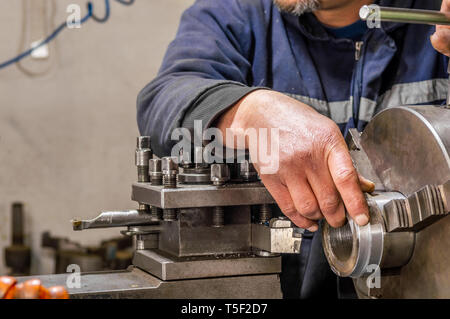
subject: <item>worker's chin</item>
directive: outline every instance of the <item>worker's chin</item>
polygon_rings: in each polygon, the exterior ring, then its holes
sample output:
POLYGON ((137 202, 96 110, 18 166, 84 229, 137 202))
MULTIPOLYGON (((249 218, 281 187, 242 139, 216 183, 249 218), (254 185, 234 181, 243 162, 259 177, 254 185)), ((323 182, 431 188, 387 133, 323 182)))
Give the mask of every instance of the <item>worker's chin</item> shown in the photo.
POLYGON ((299 16, 306 12, 309 12, 320 9, 320 1, 318 0, 274 0, 275 5, 282 11, 297 15, 299 16))

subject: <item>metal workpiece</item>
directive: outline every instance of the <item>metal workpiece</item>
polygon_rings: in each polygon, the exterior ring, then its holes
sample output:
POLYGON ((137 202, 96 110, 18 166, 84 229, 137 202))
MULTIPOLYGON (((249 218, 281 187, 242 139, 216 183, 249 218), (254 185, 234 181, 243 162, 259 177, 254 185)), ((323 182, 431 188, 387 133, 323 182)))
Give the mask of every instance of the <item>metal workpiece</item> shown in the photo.
POLYGON ((281 272, 281 257, 261 258, 257 257, 252 254, 232 255, 223 256, 220 258, 216 256, 212 256, 183 258, 178 258, 165 254, 158 250, 144 250, 137 251, 133 259, 133 265, 150 273, 160 279, 168 281, 205 278, 271 274, 277 274, 281 272))
POLYGON ((181 184, 175 189, 169 189, 144 183, 134 183, 132 186, 132 200, 161 208, 183 208, 188 207, 197 208, 204 207, 227 206, 255 205, 268 204, 275 204, 275 201, 263 184, 259 182, 254 183, 236 184, 227 184, 223 186, 205 185, 187 185, 181 184))
POLYGON ((267 252, 273 254, 288 253, 286 254, 300 253, 301 248, 302 236, 298 233, 294 231, 291 221, 275 218, 270 220, 269 225, 257 224, 252 224, 252 245, 253 249, 267 252))
POLYGON ((441 11, 423 10, 404 8, 382 7, 375 5, 365 5, 360 10, 360 18, 363 20, 374 19, 379 19, 380 21, 418 24, 441 25, 450 25, 450 14, 439 12, 441 11))
POLYGON ((173 157, 163 157, 162 160, 161 167, 162 165, 162 170, 163 184, 164 188, 176 188, 177 186, 177 179, 178 169, 177 158, 173 157))
POLYGON ((243 161, 239 163, 239 174, 241 179, 246 182, 253 182, 258 180, 258 174, 252 163, 248 160, 243 160, 243 161))
POLYGON ((214 186, 221 186, 225 184, 226 182, 230 180, 230 172, 229 168, 227 164, 212 164, 211 167, 211 173, 210 178, 214 186))
POLYGON ((73 230, 78 231, 89 229, 100 228, 121 227, 137 225, 151 225, 156 223, 152 220, 151 215, 147 212, 136 210, 129 210, 127 211, 111 211, 103 212, 99 215, 93 219, 89 220, 79 220, 75 219, 70 222, 72 222, 73 230))
POLYGON ((388 233, 385 228, 385 222, 383 214, 383 207, 392 200, 397 200, 402 194, 394 193, 387 193, 376 196, 368 196, 368 202, 370 213, 370 222, 365 226, 360 226, 354 222, 351 218, 347 218, 347 223, 342 227, 338 228, 334 228, 325 222, 323 227, 322 238, 325 255, 333 271, 338 275, 342 277, 349 277, 358 278, 374 272, 378 268, 391 268, 402 267, 408 263, 413 253, 415 238, 413 232, 393 233, 388 233))
MULTIPOLYGON (((447 272, 443 271, 450 263, 450 252, 448 236, 450 232, 450 217, 446 216, 448 209, 450 170, 450 110, 439 106, 423 106, 403 106, 390 108, 380 112, 371 120, 362 133, 351 134, 356 143, 351 142, 350 152, 355 166, 360 174, 375 182, 379 196, 383 193, 398 196, 383 201, 383 209, 379 211, 383 218, 384 233, 383 238, 383 250, 379 264, 381 271, 381 289, 363 289, 368 274, 364 274, 355 281, 359 297, 408 298, 450 298, 450 278, 447 272)), ((358 241, 354 239, 358 233, 349 225, 346 229, 328 229, 335 242, 332 249, 326 247, 324 238, 324 251, 334 251, 335 257, 339 257, 349 263, 358 241)))

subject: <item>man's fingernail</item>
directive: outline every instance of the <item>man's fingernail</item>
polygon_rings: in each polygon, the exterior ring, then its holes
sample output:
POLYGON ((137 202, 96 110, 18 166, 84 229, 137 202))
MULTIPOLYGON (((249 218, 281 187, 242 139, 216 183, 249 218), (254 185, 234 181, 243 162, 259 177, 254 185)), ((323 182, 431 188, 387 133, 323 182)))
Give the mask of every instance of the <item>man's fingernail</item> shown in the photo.
POLYGON ((318 225, 314 225, 309 228, 307 230, 311 232, 316 232, 318 229, 318 225))
POLYGON ((360 226, 364 226, 369 222, 369 218, 364 214, 359 214, 361 215, 357 215, 354 219, 356 223, 360 226))

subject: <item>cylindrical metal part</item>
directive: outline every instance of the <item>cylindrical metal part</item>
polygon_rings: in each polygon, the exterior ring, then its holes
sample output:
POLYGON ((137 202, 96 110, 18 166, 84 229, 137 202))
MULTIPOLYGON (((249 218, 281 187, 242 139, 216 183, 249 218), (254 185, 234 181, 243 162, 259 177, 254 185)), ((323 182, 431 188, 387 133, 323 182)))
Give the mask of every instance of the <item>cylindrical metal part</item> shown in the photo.
POLYGON ((176 221, 177 219, 177 214, 176 209, 164 209, 163 212, 163 220, 166 221, 176 221))
POLYGON ((137 168, 138 182, 150 182, 149 171, 149 161, 152 156, 152 151, 150 148, 150 136, 141 136, 137 137, 137 141, 135 155, 135 164, 137 168))
POLYGON ((230 172, 227 164, 212 164, 211 167, 211 177, 210 175, 211 180, 215 186, 220 186, 225 184, 230 178, 230 172))
POLYGON ((244 160, 243 162, 239 163, 240 165, 240 176, 243 181, 248 182, 252 182, 257 180, 258 179, 258 175, 256 170, 253 165, 249 160, 244 160))
POLYGON ((184 149, 182 148, 179 153, 179 159, 178 163, 180 167, 185 168, 190 168, 194 166, 193 163, 191 159, 191 154, 184 149))
POLYGON ((138 166, 137 168, 138 182, 142 183, 146 183, 150 182, 150 178, 149 175, 148 166, 138 166))
POLYGON ((271 207, 269 204, 262 204, 259 209, 259 222, 263 224, 264 224, 270 220, 272 216, 272 212, 271 207))
POLYGON ((380 195, 369 198, 368 202, 370 213, 370 221, 368 225, 364 226, 357 225, 352 219, 348 218, 346 225, 339 228, 334 228, 325 223, 323 229, 322 237, 324 250, 325 255, 333 271, 338 275, 342 277, 350 277, 357 278, 374 271, 374 267, 387 268, 392 268, 401 267, 407 264, 413 254, 415 236, 413 232, 400 232, 390 233, 386 232, 383 216, 383 207, 390 200, 401 198, 404 196, 398 193, 385 193, 380 195))
POLYGON ((150 206, 146 204, 139 203, 139 207, 138 210, 142 212, 149 213, 150 209, 150 206))
POLYGON ((137 141, 136 148, 139 149, 150 149, 151 147, 151 137, 149 136, 139 136, 138 138, 137 136, 137 141))
POLYGON ((224 225, 224 207, 218 206, 213 208, 212 225, 212 227, 223 227, 224 225))
POLYGON ((407 23, 418 24, 441 25, 450 25, 450 14, 443 13, 438 11, 410 9, 402 8, 382 7, 374 5, 365 5, 360 10, 360 15, 361 19, 366 20, 371 18, 378 19, 381 21, 407 23))
POLYGON ((201 146, 196 146, 194 149, 194 158, 195 168, 199 169, 203 168, 208 167, 208 165, 205 161, 203 151, 203 147, 201 146))
POLYGON ((163 175, 163 181, 162 181, 164 188, 176 188, 177 186, 177 175, 163 175))
POLYGON ((161 220, 162 210, 159 208, 155 206, 151 206, 151 219, 154 221, 159 221, 161 220))
POLYGON ((133 245, 135 249, 135 250, 139 250, 154 249, 158 247, 158 234, 152 233, 148 233, 142 232, 144 233, 140 233, 133 235, 133 245))
POLYGON ((161 159, 150 159, 149 164, 149 170, 150 180, 152 185, 162 185, 162 163, 161 159))
POLYGON ((173 157, 165 157, 163 158, 162 159, 162 164, 163 186, 166 188, 176 188, 177 184, 177 177, 178 171, 177 158, 173 157))

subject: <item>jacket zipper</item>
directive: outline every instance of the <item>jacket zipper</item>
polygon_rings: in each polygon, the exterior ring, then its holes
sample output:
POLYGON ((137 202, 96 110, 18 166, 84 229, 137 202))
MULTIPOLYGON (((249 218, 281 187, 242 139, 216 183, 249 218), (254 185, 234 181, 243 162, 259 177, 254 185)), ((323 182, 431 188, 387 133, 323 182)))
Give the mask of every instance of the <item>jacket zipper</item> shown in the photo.
POLYGON ((362 60, 364 41, 356 41, 355 44, 355 69, 353 73, 353 108, 352 113, 355 126, 357 128, 359 120, 359 112, 361 96, 362 74, 362 60))

